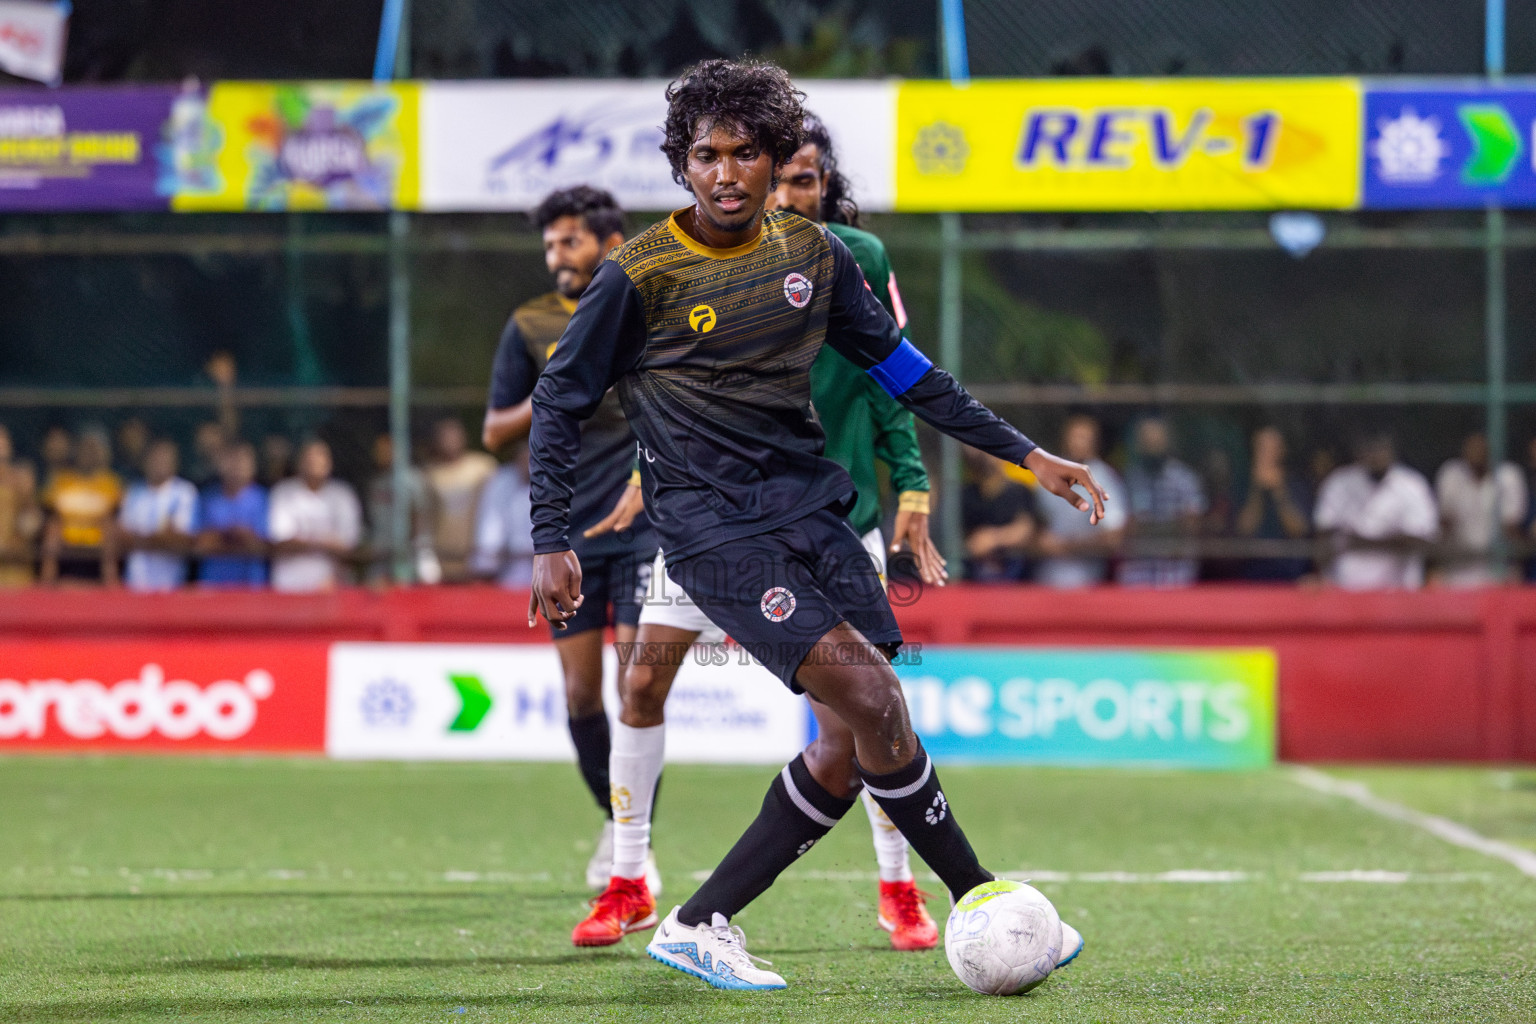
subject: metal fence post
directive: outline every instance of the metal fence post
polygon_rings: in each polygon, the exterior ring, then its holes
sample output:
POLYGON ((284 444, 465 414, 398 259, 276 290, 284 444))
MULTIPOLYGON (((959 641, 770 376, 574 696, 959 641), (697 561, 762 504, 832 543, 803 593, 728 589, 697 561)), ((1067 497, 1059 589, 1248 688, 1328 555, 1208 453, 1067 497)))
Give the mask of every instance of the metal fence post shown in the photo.
MULTIPOLYGON (((411 440, 410 417, 411 397, 410 278, 408 256, 410 220, 406 212, 394 209, 389 215, 389 431, 392 442, 390 539, 392 574, 397 583, 409 583, 413 580, 412 517, 415 505, 411 491, 411 440)), ((374 72, 375 82, 410 76, 410 23, 409 0, 384 0, 374 72)))

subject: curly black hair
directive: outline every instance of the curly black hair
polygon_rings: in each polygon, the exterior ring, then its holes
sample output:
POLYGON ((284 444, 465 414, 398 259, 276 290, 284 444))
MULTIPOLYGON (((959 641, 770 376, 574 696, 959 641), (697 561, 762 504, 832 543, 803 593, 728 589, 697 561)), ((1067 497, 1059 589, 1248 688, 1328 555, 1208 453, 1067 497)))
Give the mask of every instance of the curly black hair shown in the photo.
POLYGON ((614 234, 624 235, 624 213, 611 193, 585 185, 557 190, 546 196, 530 214, 530 218, 537 229, 541 232, 557 219, 566 216, 580 217, 587 227, 601 242, 614 234))
POLYGON ((684 174, 690 149, 701 133, 716 125, 726 126, 757 143, 772 159, 776 169, 792 158, 804 141, 802 92, 795 88, 787 72, 776 65, 762 61, 712 59, 695 64, 666 88, 668 105, 662 149, 671 166, 675 182, 688 188, 684 174))
POLYGON ((820 213, 821 219, 826 222, 843 224, 854 227, 859 227, 860 211, 852 196, 852 188, 849 179, 839 171, 834 146, 829 132, 824 123, 815 115, 807 111, 804 120, 804 144, 813 144, 817 146, 821 171, 825 184, 820 213))

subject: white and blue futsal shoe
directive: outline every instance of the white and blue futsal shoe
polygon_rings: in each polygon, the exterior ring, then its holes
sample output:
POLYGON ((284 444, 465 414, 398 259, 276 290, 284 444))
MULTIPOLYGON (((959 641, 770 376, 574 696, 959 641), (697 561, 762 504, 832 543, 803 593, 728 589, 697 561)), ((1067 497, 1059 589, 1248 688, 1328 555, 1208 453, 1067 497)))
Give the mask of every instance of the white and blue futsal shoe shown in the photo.
POLYGON ((718 989, 756 991, 782 990, 788 987, 781 976, 754 966, 753 961, 764 964, 771 963, 746 952, 744 934, 740 928, 732 925, 719 913, 714 914, 711 923, 694 926, 682 925, 678 919, 679 906, 674 908, 657 928, 647 948, 648 955, 662 964, 698 978, 718 989))
POLYGON ((1071 926, 1062 921, 1062 954, 1055 965, 1057 970, 1071 963, 1083 950, 1085 943, 1082 934, 1071 926))

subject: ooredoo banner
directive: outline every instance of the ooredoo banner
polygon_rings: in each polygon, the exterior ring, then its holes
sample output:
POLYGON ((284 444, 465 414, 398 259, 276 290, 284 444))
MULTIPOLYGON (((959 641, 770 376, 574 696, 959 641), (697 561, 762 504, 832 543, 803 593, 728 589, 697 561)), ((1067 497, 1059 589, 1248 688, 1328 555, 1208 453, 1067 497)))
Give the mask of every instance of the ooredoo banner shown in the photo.
POLYGON ((0 752, 34 749, 77 749, 209 752, 321 752, 324 748, 326 643, 156 642, 73 642, 65 643, 10 643, 0 654, 0 752))
MULTIPOLYGON (((533 209, 551 190, 585 184, 611 191, 622 206, 633 210, 664 211, 688 205, 689 195, 673 180, 671 168, 661 149, 666 111, 665 80, 615 81, 431 82, 421 86, 422 163, 420 208, 428 211, 533 209)), ((840 169, 851 179, 856 200, 867 210, 889 210, 893 205, 894 180, 891 153, 895 119, 895 86, 887 82, 805 82, 806 106, 826 122, 837 146, 840 169)))

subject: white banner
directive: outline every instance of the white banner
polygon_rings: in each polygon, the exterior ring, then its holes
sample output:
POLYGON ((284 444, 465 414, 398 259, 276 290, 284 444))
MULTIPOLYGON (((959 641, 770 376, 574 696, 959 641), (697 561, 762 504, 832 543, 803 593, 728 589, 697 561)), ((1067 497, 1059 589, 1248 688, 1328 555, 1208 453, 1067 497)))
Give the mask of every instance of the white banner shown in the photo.
POLYGON ((55 2, 37 2, 33 0, 0 0, 0 69, 13 75, 55 85, 61 80, 68 20, 72 5, 66 0, 55 2))
MULTIPOLYGON (((574 755, 567 728, 567 712, 558 657, 552 645, 497 645, 341 643, 331 646, 327 697, 326 750, 330 757, 350 759, 572 760, 574 755)), ((804 699, 795 696, 762 667, 743 658, 739 648, 695 648, 679 675, 667 705, 667 760, 677 762, 736 763, 782 763, 806 744, 808 715, 804 699)), ((605 702, 611 718, 617 717, 617 660, 610 646, 605 655, 605 702)))
MULTIPOLYGON (((667 211, 689 205, 689 194, 673 181, 669 164, 661 152, 665 81, 425 82, 421 96, 421 210, 530 210, 552 190, 584 184, 609 190, 626 210, 667 211)), ((893 147, 897 93, 893 83, 852 81, 798 82, 807 94, 806 106, 825 120, 836 144, 841 169, 852 180, 855 198, 864 210, 891 210, 894 198, 893 147)))

